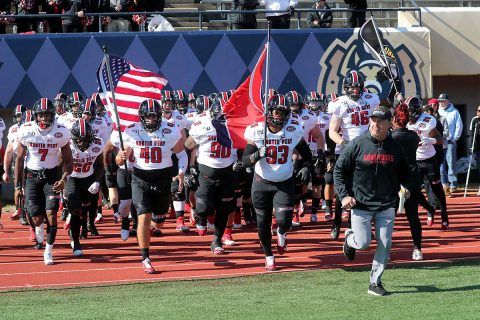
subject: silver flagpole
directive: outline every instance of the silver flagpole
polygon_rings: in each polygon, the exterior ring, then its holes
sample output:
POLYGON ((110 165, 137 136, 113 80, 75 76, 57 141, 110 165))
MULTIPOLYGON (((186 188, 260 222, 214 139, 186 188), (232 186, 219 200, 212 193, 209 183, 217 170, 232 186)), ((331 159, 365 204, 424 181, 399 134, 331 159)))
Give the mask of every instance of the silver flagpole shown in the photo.
POLYGON ((271 21, 267 21, 267 30, 266 57, 265 76, 264 97, 264 103, 263 101, 264 109, 265 122, 264 135, 264 145, 266 148, 267 132, 267 122, 268 110, 269 88, 269 75, 270 53, 270 45, 271 21))

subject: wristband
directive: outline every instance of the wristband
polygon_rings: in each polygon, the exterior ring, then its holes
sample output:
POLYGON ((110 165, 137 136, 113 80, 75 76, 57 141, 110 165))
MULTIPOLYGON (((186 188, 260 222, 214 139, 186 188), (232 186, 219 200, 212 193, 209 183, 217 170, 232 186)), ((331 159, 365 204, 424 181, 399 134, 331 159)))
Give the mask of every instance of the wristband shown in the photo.
POLYGON ((21 183, 17 183, 15 187, 15 190, 19 190, 22 189, 22 184, 21 183))

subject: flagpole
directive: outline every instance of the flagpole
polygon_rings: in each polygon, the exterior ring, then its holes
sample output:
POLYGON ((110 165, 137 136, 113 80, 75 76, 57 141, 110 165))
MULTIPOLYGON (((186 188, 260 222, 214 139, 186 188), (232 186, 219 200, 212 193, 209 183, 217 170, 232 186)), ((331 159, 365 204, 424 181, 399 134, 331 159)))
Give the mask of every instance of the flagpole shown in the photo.
POLYGON ((267 33, 266 54, 265 76, 264 102, 264 115, 265 119, 264 121, 265 125, 264 130, 264 145, 266 148, 267 132, 268 128, 267 127, 268 105, 269 93, 269 74, 270 52, 270 43, 271 37, 270 39, 271 27, 271 21, 267 21, 267 33))
MULTIPOLYGON (((112 75, 110 66, 109 57, 108 51, 106 46, 104 44, 103 48, 104 56, 104 61, 106 68, 107 73, 108 81, 110 85, 110 91, 112 95, 113 107, 115 115, 119 137, 121 151, 125 151, 122 135, 120 123, 120 119, 118 113, 115 95, 112 75)), ((129 183, 128 174, 127 161, 125 161, 124 166, 125 171, 126 173, 125 178, 128 185, 129 183)))
POLYGON ((393 78, 393 74, 391 68, 390 70, 390 65, 386 56, 383 45, 382 40, 378 32, 378 30, 375 24, 373 14, 372 12, 369 12, 374 28, 376 35, 380 45, 380 49, 382 53, 385 63, 388 68, 389 71, 392 78, 393 85, 395 89, 396 93, 398 93, 399 92, 397 87, 393 78))

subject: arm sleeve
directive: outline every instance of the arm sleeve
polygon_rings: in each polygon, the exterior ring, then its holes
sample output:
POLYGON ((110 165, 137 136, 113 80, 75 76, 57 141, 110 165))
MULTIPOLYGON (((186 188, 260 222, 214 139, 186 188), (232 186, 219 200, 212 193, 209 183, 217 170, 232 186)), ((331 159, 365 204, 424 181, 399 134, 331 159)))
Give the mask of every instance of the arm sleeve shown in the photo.
POLYGON ((253 145, 254 144, 247 143, 243 154, 242 159, 243 164, 247 167, 251 167, 254 165, 251 161, 250 156, 258 150, 257 146, 253 145))
POLYGON ((353 164, 353 157, 354 147, 355 143, 349 143, 341 153, 337 161, 336 162, 333 174, 334 182, 334 189, 340 200, 342 200, 346 197, 352 194, 352 190, 348 188, 349 183, 348 183, 351 173, 353 164))

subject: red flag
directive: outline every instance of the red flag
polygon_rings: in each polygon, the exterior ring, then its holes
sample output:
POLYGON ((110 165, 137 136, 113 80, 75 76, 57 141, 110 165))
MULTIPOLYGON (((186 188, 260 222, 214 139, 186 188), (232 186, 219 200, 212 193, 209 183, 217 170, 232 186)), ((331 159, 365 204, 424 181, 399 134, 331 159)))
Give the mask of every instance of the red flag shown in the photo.
POLYGON ((99 93, 108 112, 111 116, 116 125, 116 118, 114 114, 113 102, 111 90, 114 89, 120 123, 121 132, 126 127, 134 123, 139 122, 138 111, 140 103, 149 98, 161 100, 161 91, 168 82, 163 76, 154 73, 135 66, 131 64, 124 58, 112 55, 109 55, 109 62, 112 75, 113 86, 108 82, 107 70, 105 60, 102 61, 97 72, 97 82, 99 86, 99 93))
MULTIPOLYGON (((226 130, 233 144, 232 145, 233 148, 244 149, 246 144, 244 137, 245 128, 254 122, 264 121, 264 111, 262 103, 262 96, 261 92, 262 82, 262 73, 263 65, 266 55, 266 47, 265 47, 253 71, 233 94, 226 104, 223 111, 226 121, 226 130)), ((217 139, 219 134, 217 127, 217 139)))

